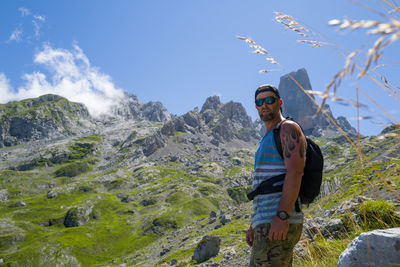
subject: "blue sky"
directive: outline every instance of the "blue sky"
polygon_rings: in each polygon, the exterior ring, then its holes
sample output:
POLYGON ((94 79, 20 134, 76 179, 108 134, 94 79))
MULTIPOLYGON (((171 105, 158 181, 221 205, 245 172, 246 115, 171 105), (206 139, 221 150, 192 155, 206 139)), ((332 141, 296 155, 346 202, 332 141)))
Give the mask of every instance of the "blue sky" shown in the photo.
MULTIPOLYGON (((359 48, 359 62, 365 62, 367 52, 379 36, 367 35, 367 29, 353 31, 341 30, 328 25, 328 21, 334 19, 349 19, 353 20, 370 19, 385 22, 387 18, 347 0, 331 1, 311 0, 297 1, 241 1, 237 0, 167 1, 163 0, 135 1, 17 1, 5 0, 0 5, 0 103, 36 96, 42 93, 58 93, 74 101, 84 102, 92 112, 101 112, 119 98, 122 90, 137 95, 140 102, 161 101, 171 113, 181 115, 197 106, 200 108, 208 96, 219 95, 222 102, 234 101, 242 103, 253 120, 257 118, 253 101, 254 91, 260 84, 269 83, 278 85, 280 76, 303 67, 308 71, 313 90, 323 91, 337 72, 344 67, 345 57, 339 51, 347 54, 359 48), (302 37, 276 21, 274 11, 286 13, 310 30, 317 40, 330 43, 317 48, 298 42, 302 37), (236 36, 250 37, 269 52, 284 68, 270 64, 263 56, 254 54, 247 44, 236 36), (273 70, 268 73, 258 73, 263 69, 273 70)), ((337 91, 337 95, 350 100, 356 97, 355 90, 357 86, 368 93, 399 122, 400 118, 399 102, 366 77, 359 79, 355 76, 345 78, 337 91)), ((389 117, 367 98, 360 93, 360 101, 369 106, 360 110, 361 116, 370 118, 361 121, 361 132, 368 135, 377 134, 394 120, 389 117)), ((399 58, 399 40, 385 50, 378 63, 383 65, 375 69, 396 87, 400 85, 399 58)), ((335 116, 346 116, 353 126, 357 127, 355 108, 328 101, 335 116)), ((391 10, 384 1, 361 1, 375 10, 386 13, 391 10)))

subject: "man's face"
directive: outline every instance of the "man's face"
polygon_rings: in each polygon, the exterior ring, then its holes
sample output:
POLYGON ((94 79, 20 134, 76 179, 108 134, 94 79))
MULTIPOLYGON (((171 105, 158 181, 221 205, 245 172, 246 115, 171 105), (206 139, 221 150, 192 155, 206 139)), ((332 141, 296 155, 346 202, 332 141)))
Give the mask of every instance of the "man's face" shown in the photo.
POLYGON ((282 100, 277 98, 277 96, 272 92, 267 91, 261 93, 257 95, 256 99, 262 99, 271 96, 272 96, 278 99, 272 104, 268 104, 264 101, 262 105, 260 106, 256 106, 259 115, 261 120, 264 121, 270 121, 276 118, 280 113, 280 107, 282 103, 282 100))

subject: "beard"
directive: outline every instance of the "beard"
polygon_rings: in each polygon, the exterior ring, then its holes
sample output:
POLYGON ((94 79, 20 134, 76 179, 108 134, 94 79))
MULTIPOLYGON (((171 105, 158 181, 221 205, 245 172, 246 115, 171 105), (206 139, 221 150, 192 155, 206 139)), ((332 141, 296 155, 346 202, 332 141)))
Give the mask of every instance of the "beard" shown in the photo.
POLYGON ((268 121, 270 121, 274 119, 278 116, 279 116, 279 108, 277 109, 272 108, 270 113, 264 114, 263 115, 263 110, 258 111, 260 119, 265 122, 268 121))

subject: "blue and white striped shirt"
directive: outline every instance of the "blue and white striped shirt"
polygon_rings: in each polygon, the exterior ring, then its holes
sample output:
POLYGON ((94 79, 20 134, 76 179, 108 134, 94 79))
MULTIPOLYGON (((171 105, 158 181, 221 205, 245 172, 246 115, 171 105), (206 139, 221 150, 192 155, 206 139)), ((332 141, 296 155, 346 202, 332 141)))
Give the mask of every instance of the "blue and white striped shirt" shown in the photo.
MULTIPOLYGON (((257 188, 260 183, 275 176, 286 173, 286 166, 277 149, 275 144, 273 130, 271 130, 263 137, 257 150, 255 156, 255 172, 252 186, 253 190, 257 188)), ((253 203, 252 225, 253 229, 259 224, 270 223, 276 214, 282 194, 282 192, 275 193, 264 195, 258 195, 254 198, 253 203)), ((289 223, 303 223, 303 213, 293 210, 290 214, 289 223)), ((280 182, 281 185, 284 182, 280 182)))

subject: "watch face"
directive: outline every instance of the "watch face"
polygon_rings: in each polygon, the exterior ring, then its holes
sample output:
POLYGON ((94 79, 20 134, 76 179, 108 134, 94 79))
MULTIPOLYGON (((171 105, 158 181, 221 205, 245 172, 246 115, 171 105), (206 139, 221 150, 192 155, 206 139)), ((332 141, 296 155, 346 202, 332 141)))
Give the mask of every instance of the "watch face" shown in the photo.
POLYGON ((289 217, 288 213, 285 211, 278 211, 277 216, 282 220, 287 220, 289 217))

